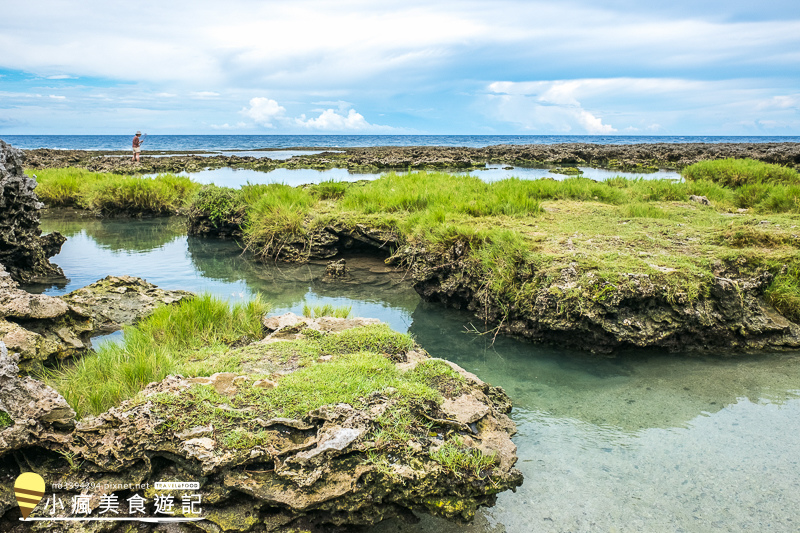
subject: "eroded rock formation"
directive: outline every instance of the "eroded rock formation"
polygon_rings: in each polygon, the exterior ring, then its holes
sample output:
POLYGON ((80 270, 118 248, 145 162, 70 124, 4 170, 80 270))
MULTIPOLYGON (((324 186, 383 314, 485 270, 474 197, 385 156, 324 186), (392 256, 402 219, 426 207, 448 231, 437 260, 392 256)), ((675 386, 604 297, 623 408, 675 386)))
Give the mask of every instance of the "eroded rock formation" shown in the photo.
POLYGON ((0 263, 15 280, 25 282, 56 277, 63 278, 64 274, 59 267, 50 263, 49 258, 57 254, 66 238, 56 232, 42 236, 39 224, 39 211, 43 205, 38 199, 35 193, 36 181, 23 173, 23 153, 0 140, 0 263))
MULTIPOLYGON (((157 493, 155 481, 198 481, 201 488, 187 492, 202 499, 201 521, 170 526, 172 531, 244 532, 251 531, 349 531, 352 526, 373 524, 391 516, 415 520, 413 510, 461 521, 471 520, 479 506, 494 505, 497 493, 520 486, 523 476, 515 468, 516 448, 509 438, 516 430, 507 414, 512 406, 506 394, 453 364, 431 358, 417 346, 398 348, 377 357, 401 385, 409 375, 439 376, 431 382, 440 392, 442 399, 406 405, 409 397, 394 387, 373 390, 349 403, 325 404, 298 416, 275 416, 275 399, 287 395, 278 410, 292 408, 291 376, 315 365, 323 369, 368 356, 345 348, 351 340, 337 336, 364 330, 367 336, 386 334, 383 326, 370 319, 305 318, 289 315, 264 321, 270 333, 265 339, 241 348, 239 370, 190 379, 174 375, 148 386, 140 395, 100 415, 75 422, 74 413, 56 392, 29 377, 18 377, 15 356, 0 356, 0 408, 8 415, 0 431, 0 475, 13 479, 19 472, 34 470, 45 478, 50 496, 66 501, 82 492, 90 497, 89 505, 95 515, 100 509, 102 493, 114 494, 122 503, 134 493, 151 500, 157 493), (286 345, 322 338, 338 348, 303 364, 295 357, 285 358, 286 345), (144 490, 101 489, 115 484, 145 486, 144 490)), ((5 532, 16 525, 18 514, 9 500, 0 493, 0 526, 5 532)), ((129 523, 106 523, 103 531, 129 531, 129 523)), ((96 524, 73 523, 71 531, 95 531, 96 524)), ((163 525, 142 523, 136 531, 162 531, 163 525)), ((173 517, 194 516, 176 504, 173 517)), ((56 516, 71 516, 69 507, 55 510, 56 516)), ((42 522, 37 525, 43 531, 61 524, 42 522)), ((33 516, 47 516, 38 507, 33 516)))
POLYGON ((713 270, 713 284, 708 294, 692 298, 684 294, 671 294, 670 287, 643 273, 628 273, 626 283, 606 284, 603 298, 585 297, 592 273, 581 272, 577 262, 565 267, 555 279, 535 279, 535 273, 528 273, 525 281, 538 288, 532 291, 524 307, 512 304, 490 289, 486 279, 472 266, 469 248, 461 242, 444 251, 428 251, 423 247, 404 246, 393 257, 392 262, 403 262, 410 267, 416 290, 426 300, 440 302, 451 307, 467 309, 505 333, 593 352, 608 352, 625 347, 652 347, 678 351, 706 351, 724 353, 759 350, 800 348, 800 326, 783 316, 764 300, 764 292, 774 277, 767 270, 753 273, 744 262, 718 263, 713 270))

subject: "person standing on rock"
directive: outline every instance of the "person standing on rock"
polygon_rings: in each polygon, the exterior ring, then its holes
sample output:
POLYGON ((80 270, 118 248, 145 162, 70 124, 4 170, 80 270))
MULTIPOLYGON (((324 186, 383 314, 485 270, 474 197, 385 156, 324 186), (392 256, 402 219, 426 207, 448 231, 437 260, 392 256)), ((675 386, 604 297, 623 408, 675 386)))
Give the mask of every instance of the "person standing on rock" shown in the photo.
POLYGON ((140 161, 141 145, 143 143, 144 139, 141 137, 142 135, 141 131, 137 131, 134 138, 133 137, 132 146, 133 152, 132 161, 138 162, 140 161))

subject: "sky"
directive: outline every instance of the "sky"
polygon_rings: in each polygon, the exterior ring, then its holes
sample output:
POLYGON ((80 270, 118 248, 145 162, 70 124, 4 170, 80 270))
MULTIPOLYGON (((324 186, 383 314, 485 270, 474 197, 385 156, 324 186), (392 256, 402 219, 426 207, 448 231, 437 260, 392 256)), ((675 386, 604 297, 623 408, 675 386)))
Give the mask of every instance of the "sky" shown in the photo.
POLYGON ((229 0, 157 1, 37 0, 4 3, 0 32, 0 134, 130 134, 140 129, 151 134, 328 134, 601 135, 800 135, 800 1, 715 0, 495 1, 307 1, 229 0))

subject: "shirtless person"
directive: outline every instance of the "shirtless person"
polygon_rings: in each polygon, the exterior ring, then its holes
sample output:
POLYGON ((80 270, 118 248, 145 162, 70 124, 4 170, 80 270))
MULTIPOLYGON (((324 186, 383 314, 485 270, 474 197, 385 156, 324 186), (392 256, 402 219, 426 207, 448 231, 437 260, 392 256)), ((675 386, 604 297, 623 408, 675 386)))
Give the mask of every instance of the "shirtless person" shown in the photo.
POLYGON ((143 142, 143 138, 141 138, 141 132, 137 131, 134 138, 133 137, 132 146, 133 152, 132 161, 138 162, 140 161, 141 145, 143 142))

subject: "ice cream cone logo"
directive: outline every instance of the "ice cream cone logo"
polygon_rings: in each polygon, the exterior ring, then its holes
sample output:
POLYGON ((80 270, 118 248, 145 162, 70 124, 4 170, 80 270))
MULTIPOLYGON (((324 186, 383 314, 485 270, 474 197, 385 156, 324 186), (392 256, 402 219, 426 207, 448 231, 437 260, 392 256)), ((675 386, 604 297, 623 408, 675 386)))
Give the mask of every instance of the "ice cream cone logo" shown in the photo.
POLYGON ((17 477, 14 485, 15 495, 23 517, 27 519, 28 517, 44 495, 45 491, 45 482, 41 476, 31 472, 26 472, 17 477))

